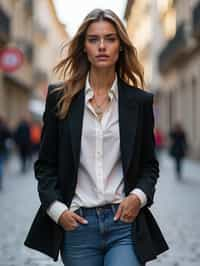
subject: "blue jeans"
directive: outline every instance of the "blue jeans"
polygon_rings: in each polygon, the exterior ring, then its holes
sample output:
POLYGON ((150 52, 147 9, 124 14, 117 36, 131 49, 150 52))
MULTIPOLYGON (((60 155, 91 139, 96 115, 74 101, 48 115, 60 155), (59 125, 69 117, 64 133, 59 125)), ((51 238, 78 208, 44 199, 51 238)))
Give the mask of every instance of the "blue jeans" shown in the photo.
POLYGON ((134 251, 134 241, 132 235, 132 224, 123 222, 121 220, 115 221, 113 219, 119 205, 120 204, 111 204, 103 207, 85 208, 82 207, 74 212, 88 220, 88 224, 79 224, 78 227, 71 231, 65 231, 63 245, 61 249, 61 257, 65 266, 136 266, 141 266, 134 251))

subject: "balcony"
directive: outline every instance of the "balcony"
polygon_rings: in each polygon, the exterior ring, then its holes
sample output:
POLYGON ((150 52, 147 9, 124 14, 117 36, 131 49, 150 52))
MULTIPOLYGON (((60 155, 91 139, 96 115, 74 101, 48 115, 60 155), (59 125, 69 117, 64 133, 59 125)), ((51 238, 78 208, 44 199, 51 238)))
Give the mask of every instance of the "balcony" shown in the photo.
POLYGON ((193 33, 194 37, 200 39, 200 1, 199 1, 195 8, 193 10, 193 33))
POLYGON ((186 28, 184 23, 183 23, 178 26, 177 31, 175 37, 171 40, 170 40, 166 46, 161 52, 159 56, 159 67, 161 72, 164 72, 168 70, 175 64, 181 61, 187 53, 188 49, 188 37, 186 33, 186 28))
POLYGON ((0 40, 4 43, 8 42, 10 33, 10 19, 8 15, 1 9, 1 6, 0 9, 0 40))

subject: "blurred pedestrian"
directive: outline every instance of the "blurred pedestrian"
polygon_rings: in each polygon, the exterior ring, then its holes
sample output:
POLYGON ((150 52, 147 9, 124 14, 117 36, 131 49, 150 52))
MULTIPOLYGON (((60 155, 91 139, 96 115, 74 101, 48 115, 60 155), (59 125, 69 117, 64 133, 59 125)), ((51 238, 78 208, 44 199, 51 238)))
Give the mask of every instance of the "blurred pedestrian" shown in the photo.
POLYGON ((171 142, 170 147, 170 154, 174 160, 175 166, 175 170, 177 179, 180 180, 182 179, 182 168, 183 160, 186 154, 187 149, 188 147, 186 138, 186 134, 181 124, 182 123, 177 122, 172 129, 169 134, 171 142))
POLYGON ((0 191, 2 188, 3 184, 3 174, 4 162, 6 158, 7 153, 6 142, 11 136, 10 130, 9 130, 8 126, 7 126, 5 121, 1 115, 0 117, 0 191))
POLYGON ((26 240, 25 244, 46 254, 57 260, 60 250, 63 263, 68 266, 78 266, 82 265, 93 266, 135 266, 144 265, 146 261, 154 259, 168 248, 158 226, 149 209, 153 202, 155 187, 159 173, 159 167, 155 154, 153 104, 153 95, 137 87, 144 84, 142 68, 137 57, 136 51, 131 42, 123 24, 114 12, 107 10, 94 9, 85 19, 74 37, 69 44, 68 55, 57 65, 56 69, 65 71, 67 80, 59 87, 50 85, 47 99, 39 157, 34 166, 36 177, 38 181, 38 189, 42 205, 34 221, 26 240))
POLYGON ((158 127, 157 126, 154 130, 155 139, 156 149, 157 157, 159 158, 161 153, 165 146, 165 136, 162 130, 158 127))
POLYGON ((38 153, 40 144, 41 132, 41 123, 38 121, 34 121, 36 122, 32 122, 30 126, 30 132, 31 146, 32 146, 31 150, 32 156, 34 156, 38 153))
POLYGON ((31 147, 30 130, 30 126, 28 118, 24 116, 16 128, 15 133, 14 131, 14 136, 18 151, 21 164, 21 173, 25 173, 28 168, 30 163, 31 153, 31 147))

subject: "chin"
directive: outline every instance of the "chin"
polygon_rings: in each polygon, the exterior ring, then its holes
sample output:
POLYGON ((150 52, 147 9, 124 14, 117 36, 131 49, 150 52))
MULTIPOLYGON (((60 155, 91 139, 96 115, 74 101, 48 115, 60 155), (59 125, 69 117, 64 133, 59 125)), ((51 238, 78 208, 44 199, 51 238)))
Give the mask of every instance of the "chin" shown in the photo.
POLYGON ((110 64, 106 62, 102 62, 94 65, 95 67, 100 69, 105 68, 112 68, 113 66, 113 64, 110 64))

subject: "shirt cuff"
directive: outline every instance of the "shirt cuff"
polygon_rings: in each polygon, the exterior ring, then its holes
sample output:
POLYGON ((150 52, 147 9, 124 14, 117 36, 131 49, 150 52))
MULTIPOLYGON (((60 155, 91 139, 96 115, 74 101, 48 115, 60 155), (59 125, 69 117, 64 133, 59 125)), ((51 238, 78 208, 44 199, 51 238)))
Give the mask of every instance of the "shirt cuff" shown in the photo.
POLYGON ((133 189, 130 193, 131 194, 135 194, 140 200, 141 204, 141 208, 145 206, 147 202, 147 197, 145 193, 140 189, 138 188, 133 189))
POLYGON ((47 214, 51 217, 54 222, 58 223, 58 221, 61 215, 64 211, 68 210, 68 207, 63 203, 59 201, 54 201, 47 210, 47 214))

